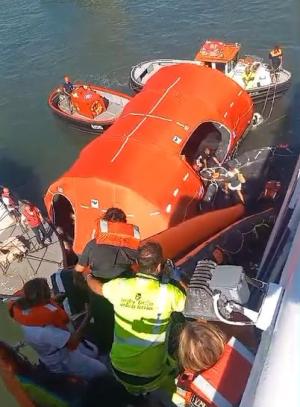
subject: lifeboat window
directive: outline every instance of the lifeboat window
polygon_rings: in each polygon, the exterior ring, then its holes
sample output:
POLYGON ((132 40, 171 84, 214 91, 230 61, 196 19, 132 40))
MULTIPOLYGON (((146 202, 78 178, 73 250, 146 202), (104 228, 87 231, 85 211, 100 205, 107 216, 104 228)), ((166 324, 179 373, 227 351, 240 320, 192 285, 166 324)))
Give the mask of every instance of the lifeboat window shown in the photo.
POLYGON ((219 123, 207 122, 201 124, 191 135, 188 141, 185 145, 182 151, 182 155, 184 155, 187 162, 192 166, 197 158, 203 153, 206 148, 209 148, 219 161, 223 162, 226 157, 230 141, 230 132, 223 126, 219 123))

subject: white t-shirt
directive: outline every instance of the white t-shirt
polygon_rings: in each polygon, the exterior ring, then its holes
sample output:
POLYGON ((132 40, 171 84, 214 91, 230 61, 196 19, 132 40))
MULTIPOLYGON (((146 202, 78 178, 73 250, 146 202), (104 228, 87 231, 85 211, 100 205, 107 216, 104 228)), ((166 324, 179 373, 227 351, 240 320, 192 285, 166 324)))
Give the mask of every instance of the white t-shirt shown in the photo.
POLYGON ((14 210, 15 208, 15 207, 11 205, 11 202, 9 198, 5 196, 2 196, 2 200, 4 204, 5 204, 8 211, 10 212, 14 210))
POLYGON ((24 334, 25 341, 37 352, 42 363, 45 364, 50 371, 56 373, 64 373, 76 375, 86 379, 90 379, 107 373, 106 367, 97 358, 97 350, 95 346, 88 341, 88 348, 82 342, 76 350, 70 351, 66 346, 66 345, 70 337, 70 332, 50 325, 45 327, 27 326, 22 326, 24 334))

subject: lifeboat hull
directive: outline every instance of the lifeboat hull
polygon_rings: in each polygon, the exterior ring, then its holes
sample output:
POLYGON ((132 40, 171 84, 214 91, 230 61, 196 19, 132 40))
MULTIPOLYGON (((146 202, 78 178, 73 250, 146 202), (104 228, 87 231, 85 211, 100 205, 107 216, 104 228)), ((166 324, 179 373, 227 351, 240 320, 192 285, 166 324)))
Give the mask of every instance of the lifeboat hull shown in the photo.
MULTIPOLYGON (((113 124, 115 121, 121 114, 124 108, 131 98, 129 95, 103 87, 96 85, 89 84, 89 87, 98 94, 105 100, 106 110, 94 118, 90 118, 82 115, 76 111, 71 112, 71 108, 66 96, 63 92, 61 87, 57 87, 50 92, 48 99, 48 105, 56 115, 70 122, 91 132, 100 133, 113 124)), ((76 83, 75 88, 81 85, 80 83, 76 83)))

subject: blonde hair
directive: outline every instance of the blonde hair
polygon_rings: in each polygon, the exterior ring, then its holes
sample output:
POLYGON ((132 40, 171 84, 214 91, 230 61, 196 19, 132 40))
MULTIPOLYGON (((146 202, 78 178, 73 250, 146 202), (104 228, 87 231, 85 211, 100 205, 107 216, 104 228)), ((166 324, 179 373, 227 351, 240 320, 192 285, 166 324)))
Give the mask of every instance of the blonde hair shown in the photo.
POLYGON ((182 331, 179 339, 178 358, 181 365, 184 369, 196 372, 208 369, 216 363, 222 355, 226 341, 226 335, 218 328, 214 325, 210 323, 202 321, 194 321, 192 322, 187 322, 182 331))

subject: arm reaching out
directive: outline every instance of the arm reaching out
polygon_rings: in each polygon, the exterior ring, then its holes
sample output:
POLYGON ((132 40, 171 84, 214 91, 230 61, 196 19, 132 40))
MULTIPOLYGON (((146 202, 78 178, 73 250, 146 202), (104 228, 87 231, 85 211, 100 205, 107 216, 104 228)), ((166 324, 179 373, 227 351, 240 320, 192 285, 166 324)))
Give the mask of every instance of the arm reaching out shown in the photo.
POLYGON ((93 277, 92 274, 87 274, 86 277, 86 281, 89 288, 95 293, 99 295, 103 295, 103 289, 102 291, 103 283, 93 277))

